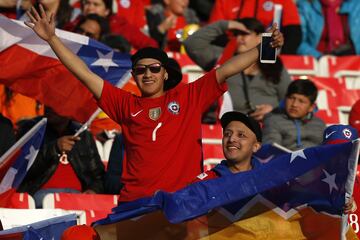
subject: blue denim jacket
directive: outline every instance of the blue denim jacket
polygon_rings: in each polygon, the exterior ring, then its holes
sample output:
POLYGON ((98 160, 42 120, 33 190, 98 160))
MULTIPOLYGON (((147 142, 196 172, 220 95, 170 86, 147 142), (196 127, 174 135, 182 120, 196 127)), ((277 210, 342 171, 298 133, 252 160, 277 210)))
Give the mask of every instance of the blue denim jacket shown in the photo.
MULTIPOLYGON (((297 53, 303 55, 311 55, 317 58, 321 57, 322 53, 316 49, 318 45, 322 35, 324 26, 324 18, 322 12, 321 4, 319 0, 297 0, 297 5, 301 21, 302 33, 303 37, 302 42, 299 47, 297 53)), ((359 26, 360 22, 360 0, 344 0, 341 6, 340 11, 341 14, 348 14, 348 21, 350 32, 350 36, 354 46, 356 54, 360 54, 360 30, 359 26)))

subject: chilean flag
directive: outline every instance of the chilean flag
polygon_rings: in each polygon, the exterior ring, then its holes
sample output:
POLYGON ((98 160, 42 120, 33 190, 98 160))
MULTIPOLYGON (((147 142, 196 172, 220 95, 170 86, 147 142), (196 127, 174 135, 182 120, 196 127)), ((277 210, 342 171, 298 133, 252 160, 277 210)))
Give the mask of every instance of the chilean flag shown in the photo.
MULTIPOLYGON (((22 22, 10 19, 0 16, 0 83, 9 87, 13 90, 27 96, 34 98, 55 110, 58 114, 70 117, 80 122, 85 122, 97 108, 95 100, 92 95, 63 65, 58 59, 47 43, 41 39, 30 29, 22 22)), ((114 85, 121 87, 129 80, 129 74, 126 74, 131 67, 130 55, 126 54, 121 54, 102 44, 85 36, 56 29, 56 33, 63 43, 81 58, 93 72, 114 85)))
POLYGON ((15 192, 17 188, 21 183, 30 167, 31 167, 36 157, 43 140, 44 135, 46 127, 47 120, 48 119, 44 118, 31 129, 10 148, 0 159, 0 207, 5 207, 7 206, 13 192, 15 192))

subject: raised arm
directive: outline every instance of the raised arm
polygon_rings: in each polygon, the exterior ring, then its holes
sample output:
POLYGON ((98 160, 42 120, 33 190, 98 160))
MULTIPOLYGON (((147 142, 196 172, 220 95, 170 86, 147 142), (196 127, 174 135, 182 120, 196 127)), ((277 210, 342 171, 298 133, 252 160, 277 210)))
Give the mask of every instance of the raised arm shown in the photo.
POLYGON ((96 99, 100 98, 103 86, 103 80, 98 76, 92 72, 90 70, 87 66, 79 57, 66 47, 56 35, 55 32, 55 24, 54 15, 47 16, 41 4, 40 7, 40 16, 33 6, 30 11, 26 12, 29 17, 30 21, 24 23, 29 27, 42 39, 48 43, 60 60, 65 66, 71 72, 92 92, 96 99))
MULTIPOLYGON (((231 58, 218 68, 217 68, 216 72, 217 80, 219 84, 223 83, 226 79, 242 71, 247 68, 253 64, 258 60, 259 56, 259 46, 258 46, 248 51, 240 54, 239 54, 231 58)), ((281 47, 284 42, 283 36, 277 28, 275 23, 269 31, 273 33, 272 36, 273 38, 272 47, 277 48, 281 47)))

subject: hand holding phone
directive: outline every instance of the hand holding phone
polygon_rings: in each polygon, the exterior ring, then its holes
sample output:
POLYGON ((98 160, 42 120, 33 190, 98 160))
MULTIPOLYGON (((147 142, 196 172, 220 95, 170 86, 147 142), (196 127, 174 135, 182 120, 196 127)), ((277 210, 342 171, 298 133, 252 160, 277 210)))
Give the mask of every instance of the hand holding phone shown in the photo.
POLYGON ((261 39, 260 58, 260 62, 263 63, 274 63, 276 62, 277 54, 277 49, 271 46, 271 42, 273 41, 272 34, 271 32, 267 33, 262 33, 261 39))

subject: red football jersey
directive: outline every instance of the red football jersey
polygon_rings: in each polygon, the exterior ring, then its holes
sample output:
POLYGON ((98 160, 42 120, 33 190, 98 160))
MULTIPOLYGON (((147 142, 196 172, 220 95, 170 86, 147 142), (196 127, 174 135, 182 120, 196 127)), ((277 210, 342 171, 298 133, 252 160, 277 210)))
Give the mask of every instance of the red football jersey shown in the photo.
POLYGON ((217 0, 212 10, 209 22, 213 22, 219 20, 232 20, 237 18, 254 17, 258 19, 267 27, 271 25, 273 20, 274 4, 281 4, 283 8, 282 19, 282 26, 293 25, 300 25, 300 19, 295 3, 291 0, 217 0))
POLYGON ((131 94, 115 87, 105 82, 99 105, 109 116, 121 125, 125 141, 126 159, 123 164, 122 182, 125 184, 120 193, 119 201, 129 201, 139 198, 153 195, 156 190, 174 191, 186 186, 202 171, 201 124, 201 115, 209 106, 213 102, 227 90, 227 84, 217 84, 215 69, 192 83, 179 86, 166 92, 163 96, 156 98, 142 98, 131 94))

